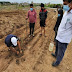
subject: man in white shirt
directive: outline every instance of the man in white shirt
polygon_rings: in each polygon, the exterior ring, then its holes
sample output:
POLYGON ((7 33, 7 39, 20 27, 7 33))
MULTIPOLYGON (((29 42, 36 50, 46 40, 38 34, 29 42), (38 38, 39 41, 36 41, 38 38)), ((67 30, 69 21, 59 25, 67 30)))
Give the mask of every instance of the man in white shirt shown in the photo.
POLYGON ((64 4, 63 8, 65 11, 65 12, 62 19, 61 23, 59 27, 56 39, 57 41, 56 45, 56 49, 55 54, 51 54, 55 57, 56 57, 56 62, 53 62, 52 65, 53 66, 55 67, 59 65, 62 60, 64 56, 64 54, 67 48, 67 45, 71 42, 72 36, 72 0, 63 0, 63 4, 64 4))

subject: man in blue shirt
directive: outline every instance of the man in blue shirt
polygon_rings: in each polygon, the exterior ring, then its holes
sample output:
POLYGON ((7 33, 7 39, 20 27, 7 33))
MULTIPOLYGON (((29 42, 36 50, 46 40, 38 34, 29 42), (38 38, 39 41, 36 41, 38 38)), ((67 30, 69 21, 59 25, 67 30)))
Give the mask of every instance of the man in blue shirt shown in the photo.
POLYGON ((22 52, 19 40, 17 36, 11 34, 9 35, 5 38, 5 44, 8 45, 6 46, 10 48, 8 49, 14 52, 18 55, 19 53, 23 53, 22 52), (17 46, 18 48, 19 49, 16 48, 17 46))

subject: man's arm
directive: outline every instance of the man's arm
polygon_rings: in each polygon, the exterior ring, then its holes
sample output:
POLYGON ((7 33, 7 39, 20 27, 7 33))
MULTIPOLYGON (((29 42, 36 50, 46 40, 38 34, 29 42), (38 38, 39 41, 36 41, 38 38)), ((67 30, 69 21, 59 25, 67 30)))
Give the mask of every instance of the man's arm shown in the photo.
POLYGON ((19 40, 17 42, 20 53, 22 53, 22 52, 19 40))
POLYGON ((46 10, 45 15, 46 20, 47 18, 47 14, 48 12, 46 10))
POLYGON ((40 11, 39 13, 39 23, 40 21, 40 11))
POLYGON ((11 51, 15 52, 16 53, 17 52, 14 48, 10 47, 9 47, 11 51))
POLYGON ((19 54, 19 51, 17 51, 14 49, 15 48, 9 47, 11 51, 16 53, 19 54))
POLYGON ((26 21, 29 17, 29 10, 26 18, 26 21))
POLYGON ((46 10, 45 15, 45 25, 47 21, 47 14, 48 12, 46 10))

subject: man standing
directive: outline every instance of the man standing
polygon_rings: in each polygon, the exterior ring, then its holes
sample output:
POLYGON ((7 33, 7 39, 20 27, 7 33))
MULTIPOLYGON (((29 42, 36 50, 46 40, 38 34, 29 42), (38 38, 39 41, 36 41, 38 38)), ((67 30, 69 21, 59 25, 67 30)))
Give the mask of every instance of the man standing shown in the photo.
POLYGON ((52 66, 54 66, 54 67, 59 65, 62 60, 64 56, 64 54, 67 48, 67 45, 71 42, 72 36, 72 0, 63 0, 63 4, 64 4, 63 8, 66 12, 64 14, 60 25, 58 31, 56 39, 57 40, 56 47, 55 55, 52 56, 56 57, 56 62, 54 62, 53 61, 52 66))
POLYGON ((48 13, 46 9, 45 10, 44 5, 45 4, 41 3, 41 9, 39 15, 40 21, 41 33, 40 35, 42 35, 42 31, 44 28, 44 35, 46 38, 45 31, 46 21, 47 17, 47 13, 48 13))
POLYGON ((58 7, 57 11, 58 9, 58 16, 56 24, 54 28, 55 34, 55 36, 54 41, 56 41, 57 32, 62 19, 63 15, 63 10, 62 9, 58 7))
POLYGON ((17 36, 11 34, 9 35, 5 38, 5 43, 7 46, 8 48, 9 46, 9 50, 10 50, 18 55, 19 53, 23 53, 22 52, 19 40, 17 36), (17 47, 19 48, 16 48, 17 47))
POLYGON ((29 19, 29 21, 30 33, 29 37, 31 37, 31 34, 34 38, 34 29, 36 21, 36 12, 33 8, 33 4, 30 4, 30 10, 28 12, 27 18, 26 19, 30 18, 29 19))

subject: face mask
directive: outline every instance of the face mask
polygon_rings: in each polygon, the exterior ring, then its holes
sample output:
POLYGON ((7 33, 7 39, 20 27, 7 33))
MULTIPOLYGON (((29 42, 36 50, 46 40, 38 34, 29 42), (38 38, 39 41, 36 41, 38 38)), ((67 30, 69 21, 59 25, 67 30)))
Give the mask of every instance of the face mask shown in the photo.
POLYGON ((31 11, 33 11, 33 8, 30 8, 31 11))
POLYGON ((60 17, 60 14, 58 14, 58 17, 60 17))
POLYGON ((63 5, 63 9, 66 11, 69 11, 70 9, 71 8, 67 5, 63 5))

